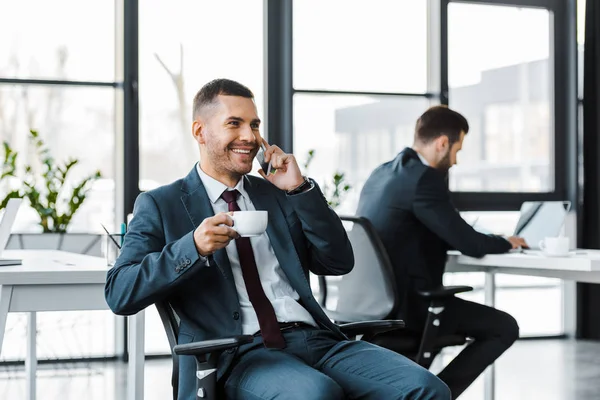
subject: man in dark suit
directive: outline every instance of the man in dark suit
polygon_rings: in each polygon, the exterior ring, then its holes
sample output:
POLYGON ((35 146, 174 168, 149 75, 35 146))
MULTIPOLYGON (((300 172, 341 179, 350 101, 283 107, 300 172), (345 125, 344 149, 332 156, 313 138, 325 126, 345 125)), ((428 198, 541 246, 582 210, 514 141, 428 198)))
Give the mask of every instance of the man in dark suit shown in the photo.
MULTIPOLYGON (((482 257, 487 254, 504 253, 511 249, 526 245, 522 239, 517 237, 504 237, 479 233, 464 221, 451 202, 447 185, 448 170, 456 163, 457 154, 469 129, 466 119, 460 114, 444 106, 435 106, 426 111, 417 121, 413 147, 404 149, 392 160, 378 167, 367 180, 361 192, 357 213, 371 221, 381 237, 395 270, 397 285, 406 297, 402 317, 406 319, 408 328, 418 332, 423 331, 428 304, 415 293, 418 289, 441 287, 448 249, 456 249, 469 256, 482 257)), ((445 308, 440 329, 441 334, 461 333, 476 340, 466 348, 438 375, 450 388, 454 399, 459 396, 476 378, 518 338, 518 326, 513 317, 496 309, 454 297, 445 308)))
MULTIPOLYGON (((446 385, 434 375, 400 355, 363 341, 349 341, 327 317, 312 295, 307 271, 323 275, 340 275, 350 272, 354 262, 352 248, 339 218, 329 206, 316 183, 302 176, 294 156, 270 145, 264 155, 277 172, 261 178, 248 175, 262 139, 259 130, 260 123, 251 90, 236 82, 220 78, 205 85, 194 98, 192 134, 200 149, 201 160, 184 179, 139 195, 120 256, 107 276, 106 299, 113 312, 122 315, 133 314, 158 301, 168 301, 181 318, 179 344, 242 334, 254 334, 254 342, 222 355, 218 363, 217 376, 229 399, 449 399, 450 393, 446 385), (267 231, 258 237, 240 238, 235 230, 230 211, 268 210, 267 231)), ((195 362, 192 356, 182 356, 180 363, 179 399, 195 399, 195 362)))

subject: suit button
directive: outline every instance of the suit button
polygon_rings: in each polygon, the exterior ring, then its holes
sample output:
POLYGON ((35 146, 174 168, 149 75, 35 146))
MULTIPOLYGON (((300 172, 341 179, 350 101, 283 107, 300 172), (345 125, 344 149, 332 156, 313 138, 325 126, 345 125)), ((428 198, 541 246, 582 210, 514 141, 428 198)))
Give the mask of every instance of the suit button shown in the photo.
POLYGON ((191 260, 186 258, 185 260, 185 264, 186 266, 191 264, 191 260))
POLYGON ((240 316, 239 314, 240 313, 236 311, 234 312, 233 313, 233 318, 234 320, 238 320, 240 316))
POLYGON ((227 353, 232 354, 234 353, 236 349, 235 348, 231 348, 227 350, 227 353))
POLYGON ((181 266, 177 266, 175 269, 175 271, 179 273, 179 271, 180 273, 182 269, 181 266))

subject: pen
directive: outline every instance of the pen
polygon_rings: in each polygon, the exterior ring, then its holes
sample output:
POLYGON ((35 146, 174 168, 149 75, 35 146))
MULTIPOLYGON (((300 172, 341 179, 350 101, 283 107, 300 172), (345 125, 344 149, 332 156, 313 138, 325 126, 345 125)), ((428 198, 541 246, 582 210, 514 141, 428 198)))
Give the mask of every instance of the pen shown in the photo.
POLYGON ((101 225, 107 234, 108 236, 119 249, 121 249, 121 246, 117 242, 112 236, 103 224, 101 224, 101 225))
POLYGON ((121 243, 121 247, 123 245, 124 237, 126 233, 126 225, 125 223, 121 223, 120 232, 121 234, 120 239, 121 243))

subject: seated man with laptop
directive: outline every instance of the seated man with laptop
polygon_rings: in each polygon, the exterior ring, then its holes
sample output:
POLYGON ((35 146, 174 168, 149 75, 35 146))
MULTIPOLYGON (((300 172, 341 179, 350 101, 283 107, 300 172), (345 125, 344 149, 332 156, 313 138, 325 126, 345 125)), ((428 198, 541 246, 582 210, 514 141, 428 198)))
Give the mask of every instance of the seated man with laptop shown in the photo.
MULTIPOLYGON (((447 172, 456 162, 456 156, 469 129, 466 119, 460 114, 444 106, 436 106, 427 110, 417 121, 413 147, 404 149, 392 160, 378 167, 367 180, 361 192, 357 214, 370 220, 380 235, 394 268, 396 283, 401 292, 406 295, 402 309, 407 328, 416 332, 423 332, 429 303, 418 296, 417 291, 441 286, 448 250, 455 249, 469 256, 482 257, 487 254, 507 252, 512 249, 528 247, 521 237, 502 237, 478 232, 462 218, 451 202, 447 185, 447 172)), ((514 318, 506 313, 487 306, 453 297, 445 306, 439 335, 461 334, 475 339, 438 375, 450 388, 453 398, 457 397, 519 337, 519 328, 514 318)))

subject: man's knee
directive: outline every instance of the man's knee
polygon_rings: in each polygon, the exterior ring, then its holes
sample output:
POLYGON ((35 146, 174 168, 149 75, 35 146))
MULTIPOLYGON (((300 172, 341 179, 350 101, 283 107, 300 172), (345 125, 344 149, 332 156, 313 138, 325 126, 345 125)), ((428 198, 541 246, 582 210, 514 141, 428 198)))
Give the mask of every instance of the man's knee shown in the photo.
POLYGON ((519 338, 519 327, 516 319, 509 314, 501 311, 502 318, 501 319, 501 338, 503 342, 510 346, 519 338))
POLYGON ((324 375, 315 376, 311 374, 311 376, 299 376, 294 378, 294 382, 278 382, 279 394, 272 397, 274 399, 282 398, 288 400, 303 400, 307 399, 322 400, 344 400, 345 396, 344 392, 340 385, 328 376, 324 375))
POLYGON ((429 370, 422 369, 414 375, 413 383, 408 391, 409 396, 402 397, 408 399, 437 400, 451 400, 451 392, 447 385, 439 378, 428 371, 429 370))

